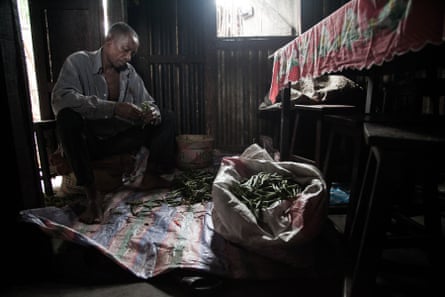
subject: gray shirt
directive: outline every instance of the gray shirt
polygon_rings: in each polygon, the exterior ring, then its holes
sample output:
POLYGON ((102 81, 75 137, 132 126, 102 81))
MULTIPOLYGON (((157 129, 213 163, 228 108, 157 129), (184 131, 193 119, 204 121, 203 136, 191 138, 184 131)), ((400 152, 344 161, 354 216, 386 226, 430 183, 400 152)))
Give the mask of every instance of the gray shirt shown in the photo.
MULTIPOLYGON (((101 56, 101 49, 92 52, 86 51, 79 51, 72 54, 66 59, 62 67, 57 81, 52 92, 52 108, 55 115, 64 108, 71 108, 80 114, 86 119, 91 120, 115 119, 117 122, 125 122, 114 117, 114 110, 115 102, 108 100, 108 87, 103 72, 101 56)), ((143 81, 131 64, 127 63, 126 67, 120 73, 120 90, 118 102, 129 102, 141 107, 144 101, 148 101, 159 115, 159 109, 153 98, 146 89, 143 81)), ((121 123, 128 128, 128 124, 121 123)))

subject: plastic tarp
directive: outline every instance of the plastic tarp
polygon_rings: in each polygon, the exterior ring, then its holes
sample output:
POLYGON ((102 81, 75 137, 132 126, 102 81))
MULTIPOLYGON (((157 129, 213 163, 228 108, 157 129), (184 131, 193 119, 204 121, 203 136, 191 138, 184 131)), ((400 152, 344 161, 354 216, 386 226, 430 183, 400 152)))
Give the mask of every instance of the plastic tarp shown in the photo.
MULTIPOLYGON (((245 248, 227 239, 215 231, 213 218, 214 201, 189 205, 172 206, 165 203, 148 209, 144 206, 154 200, 158 201, 169 194, 167 189, 149 192, 139 192, 127 189, 121 189, 106 196, 104 221, 100 224, 87 225, 79 221, 75 205, 67 205, 63 207, 47 207, 23 210, 20 214, 23 221, 38 225, 38 227, 52 237, 76 243, 80 245, 92 246, 121 266, 140 278, 147 279, 175 269, 191 269, 231 278, 269 279, 294 276, 300 273, 306 276, 317 275, 326 271, 316 267, 315 263, 327 258, 331 254, 323 252, 319 258, 316 252, 327 248, 326 243, 308 246, 304 265, 295 265, 278 261, 245 248)), ((301 260, 297 249, 290 252, 295 263, 301 260)))

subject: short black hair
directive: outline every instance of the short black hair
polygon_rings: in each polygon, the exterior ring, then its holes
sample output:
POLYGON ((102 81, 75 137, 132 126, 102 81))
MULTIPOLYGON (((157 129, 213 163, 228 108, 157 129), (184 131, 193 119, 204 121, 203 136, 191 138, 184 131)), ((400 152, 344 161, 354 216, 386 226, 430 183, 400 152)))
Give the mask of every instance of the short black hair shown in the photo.
POLYGON ((117 36, 128 35, 130 35, 139 41, 139 37, 137 33, 131 26, 124 22, 117 22, 113 24, 112 24, 107 33, 106 38, 107 39, 112 39, 117 36))

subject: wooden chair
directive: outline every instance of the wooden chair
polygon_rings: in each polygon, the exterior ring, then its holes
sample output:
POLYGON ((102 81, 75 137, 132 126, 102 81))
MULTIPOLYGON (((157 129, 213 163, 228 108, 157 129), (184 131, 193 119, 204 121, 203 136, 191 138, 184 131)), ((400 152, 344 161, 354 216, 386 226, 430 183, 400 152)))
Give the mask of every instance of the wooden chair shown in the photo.
MULTIPOLYGON (((333 105, 327 104, 317 104, 315 105, 295 105, 291 108, 293 113, 295 113, 295 117, 290 144, 290 151, 289 160, 300 162, 305 162, 313 164, 321 169, 323 164, 323 158, 327 142, 325 120, 326 115, 337 115, 352 114, 357 112, 356 106, 350 105, 341 105, 337 104, 333 105), (295 150, 298 145, 298 136, 301 131, 301 122, 305 120, 312 121, 315 125, 315 129, 314 133, 315 137, 313 148, 314 148, 310 156, 304 156, 296 154, 295 150)), ((303 139, 299 141, 306 141, 303 139)))
MULTIPOLYGON (((34 128, 38 150, 38 154, 40 167, 39 169, 44 189, 44 193, 49 196, 55 195, 52 183, 52 179, 56 176, 61 176, 65 178, 62 182, 70 183, 69 187, 73 191, 79 192, 80 188, 75 185, 75 179, 71 173, 72 171, 69 165, 61 154, 56 154, 59 146, 56 134, 56 120, 43 120, 34 122, 34 128), (57 158, 59 164, 52 164, 57 158)), ((122 175, 131 171, 134 166, 134 155, 128 153, 109 157, 102 160, 93 161, 93 168, 97 184, 99 190, 110 191, 122 184, 122 175)))
POLYGON ((347 249, 351 265, 345 280, 345 296, 370 296, 375 288, 376 279, 382 252, 385 247, 404 247, 423 246, 428 253, 432 268, 432 284, 440 288, 440 277, 435 277, 436 273, 442 270, 445 264, 444 239, 441 228, 441 222, 437 189, 440 174, 444 172, 445 158, 445 135, 442 129, 445 123, 444 119, 430 118, 422 118, 410 122, 406 121, 395 123, 388 123, 364 122, 363 131, 364 138, 369 150, 368 158, 360 191, 350 224, 350 231, 347 240, 347 249), (401 189, 413 189, 412 185, 417 185, 420 190, 423 209, 424 225, 418 224, 402 212, 395 211, 399 207, 409 203, 407 192, 400 193, 401 189), (391 228, 396 217, 400 223, 409 223, 410 231, 420 231, 398 238, 391 228))
POLYGON ((53 196, 54 194, 51 179, 56 175, 51 169, 49 159, 49 155, 56 150, 57 146, 57 142, 55 134, 56 120, 41 120, 33 123, 33 124, 38 152, 39 162, 40 167, 39 169, 41 178, 43 182, 44 189, 44 193, 49 196, 53 196))

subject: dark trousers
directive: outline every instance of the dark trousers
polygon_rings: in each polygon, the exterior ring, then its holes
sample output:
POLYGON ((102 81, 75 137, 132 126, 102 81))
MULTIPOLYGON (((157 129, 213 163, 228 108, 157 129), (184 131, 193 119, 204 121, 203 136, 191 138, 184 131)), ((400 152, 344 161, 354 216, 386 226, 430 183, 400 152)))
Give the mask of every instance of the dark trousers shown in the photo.
MULTIPOLYGON (((71 109, 67 108, 60 111, 57 116, 57 132, 65 156, 70 164, 79 186, 88 186, 94 183, 94 176, 91 161, 103 159, 114 155, 128 153, 133 153, 141 148, 141 146, 146 146, 149 151, 148 170, 155 174, 161 174, 171 171, 176 166, 176 135, 174 113, 161 111, 162 122, 159 126, 145 125, 128 125, 128 128, 114 135, 107 137, 102 137, 94 132, 92 126, 96 124, 96 121, 85 120, 76 112, 71 109)), ((100 126, 114 125, 115 121, 100 120, 100 126)))

